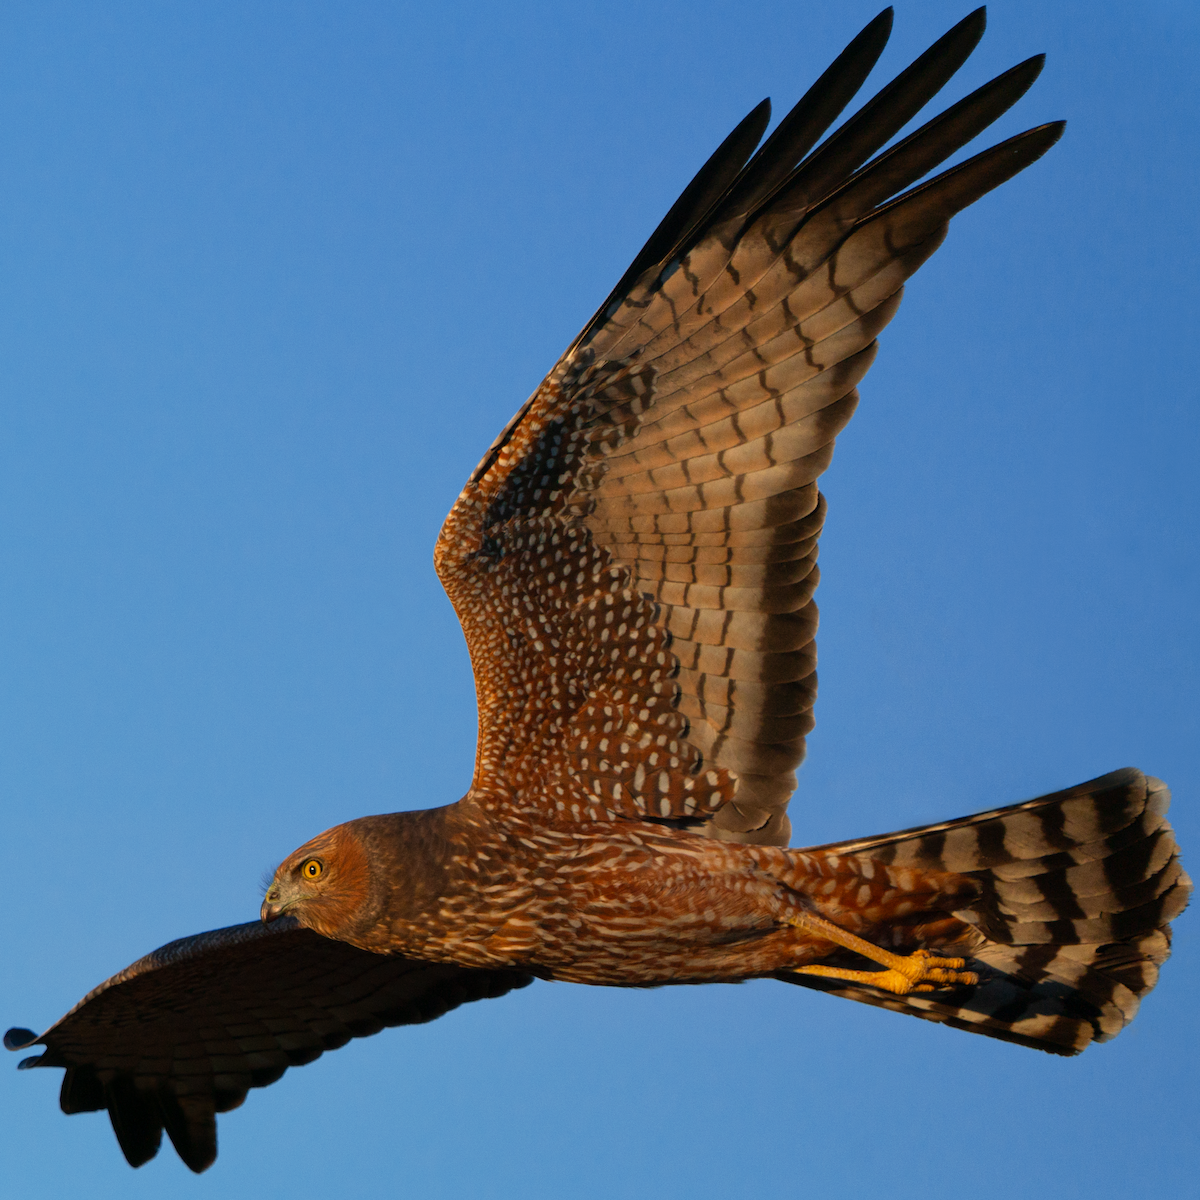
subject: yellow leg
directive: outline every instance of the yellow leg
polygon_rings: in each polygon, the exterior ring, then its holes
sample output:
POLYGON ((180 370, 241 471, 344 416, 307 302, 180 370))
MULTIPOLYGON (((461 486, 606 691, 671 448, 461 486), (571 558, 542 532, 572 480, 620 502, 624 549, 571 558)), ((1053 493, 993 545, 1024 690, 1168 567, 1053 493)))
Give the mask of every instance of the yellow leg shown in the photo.
POLYGON ((965 965, 965 959, 937 957, 924 950, 919 950, 908 956, 894 954, 853 935, 811 913, 800 913, 789 919, 789 924, 813 936, 833 943, 878 963, 886 969, 882 971, 857 971, 816 965, 793 968, 796 972, 840 980, 869 984, 899 995, 905 995, 914 991, 925 992, 952 985, 973 985, 979 981, 975 973, 961 970, 965 965))

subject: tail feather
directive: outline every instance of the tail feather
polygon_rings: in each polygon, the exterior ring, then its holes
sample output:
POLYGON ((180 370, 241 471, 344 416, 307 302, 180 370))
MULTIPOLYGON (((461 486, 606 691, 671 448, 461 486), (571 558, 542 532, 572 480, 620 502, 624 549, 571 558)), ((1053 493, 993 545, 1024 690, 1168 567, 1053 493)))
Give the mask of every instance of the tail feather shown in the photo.
POLYGON ((1136 1014, 1141 998, 1153 988, 1171 947, 1169 922, 1184 910, 1191 891, 1166 814, 1171 796, 1164 783, 1127 768, 1053 795, 960 820, 819 848, 893 867, 923 868, 964 874, 980 883, 980 897, 955 915, 969 929, 959 943, 981 980, 977 986, 955 992, 889 996, 872 988, 809 976, 779 975, 787 981, 1058 1054, 1078 1054, 1091 1042, 1112 1039, 1136 1014))

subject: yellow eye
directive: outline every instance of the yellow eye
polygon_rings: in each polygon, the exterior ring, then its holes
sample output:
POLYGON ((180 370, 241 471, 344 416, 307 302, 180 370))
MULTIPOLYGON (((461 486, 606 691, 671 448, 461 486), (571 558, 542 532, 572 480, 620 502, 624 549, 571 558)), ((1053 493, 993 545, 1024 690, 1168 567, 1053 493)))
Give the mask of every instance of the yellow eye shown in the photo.
POLYGON ((309 859, 303 863, 300 870, 301 876, 307 880, 316 880, 321 876, 323 869, 322 863, 315 859, 309 859))

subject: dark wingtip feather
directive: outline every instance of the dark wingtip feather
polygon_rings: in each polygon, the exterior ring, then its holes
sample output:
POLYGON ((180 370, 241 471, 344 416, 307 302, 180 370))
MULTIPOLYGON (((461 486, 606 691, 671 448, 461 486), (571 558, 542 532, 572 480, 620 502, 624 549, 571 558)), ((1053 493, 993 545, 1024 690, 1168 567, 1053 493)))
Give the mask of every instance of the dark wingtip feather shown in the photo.
POLYGON ((816 204, 840 186, 938 93, 974 52, 986 25, 985 9, 980 8, 957 23, 871 99, 800 164, 778 191, 795 207, 816 204))
POLYGON ((607 318, 624 297, 631 286, 648 268, 659 262, 702 221, 736 178, 756 148, 770 122, 771 102, 767 97, 746 115, 704 164, 656 228, 603 304, 575 341, 583 341, 598 322, 607 318))
POLYGON ((153 1097, 139 1091, 129 1076, 118 1076, 105 1086, 105 1096, 111 1123, 120 1147, 129 1165, 136 1168, 151 1160, 158 1152, 161 1142, 163 1122, 153 1097))
POLYGON ((181 1159, 190 1170, 199 1175, 215 1162, 217 1155, 216 1123, 213 1109, 207 1104, 193 1102, 186 1106, 172 1093, 160 1089, 157 1098, 160 1117, 173 1146, 181 1159))
POLYGON ((843 52, 843 56, 849 53, 856 48, 877 47, 876 56, 881 52, 889 38, 894 25, 894 7, 888 6, 867 24, 843 52))
MULTIPOLYGON (((727 219, 731 213, 744 216, 766 200, 786 179, 796 165, 812 148, 859 90, 878 61, 889 39, 895 14, 890 7, 878 15, 856 36, 786 115, 764 144, 760 147, 722 201, 718 221, 727 219)), ((681 245, 675 249, 676 256, 684 250, 681 245)))
MULTIPOLYGON (((1017 135, 993 148, 995 152, 1007 152, 1015 165, 1002 179, 998 179, 991 187, 996 186, 1040 158, 1060 140, 1067 124, 1066 120, 1058 120, 1034 128, 1017 135)), ((976 157, 982 159, 984 154, 976 157)))
POLYGON ((1061 137, 1066 125, 1066 121, 1054 121, 1018 134, 897 197, 864 218, 865 223, 907 208, 912 220, 923 229, 923 210, 936 210, 937 221, 947 220, 1042 157, 1061 137))
POLYGON ((6 1032, 3 1039, 4 1047, 12 1052, 26 1048, 37 1041, 37 1034, 27 1028, 13 1027, 6 1032))
POLYGON ((864 216, 879 202, 898 193, 949 157, 990 125, 1025 94, 1039 75, 1044 63, 1044 55, 1036 55, 1015 66, 976 90, 869 163, 847 181, 828 201, 838 205, 844 220, 854 212, 864 216))
POLYGON ((82 1112, 102 1111, 108 1106, 105 1092, 94 1067, 90 1065, 68 1068, 65 1073, 60 1091, 60 1109, 66 1116, 82 1112))
POLYGON ((1039 130, 1054 131, 1045 144, 1042 154, 1055 144, 1061 137, 1067 125, 1067 120, 1058 120, 1036 128, 1030 132, 1035 134, 1039 130))
POLYGON ((796 161, 806 153, 861 86, 887 43, 894 21, 894 10, 890 5, 869 22, 784 120, 756 155, 755 151, 770 121, 770 100, 763 100, 725 139, 662 220, 604 302, 575 339, 575 345, 585 342, 596 327, 614 312, 638 279, 650 268, 682 253, 695 233, 721 209, 728 215, 729 206, 751 208, 778 185, 796 161))
POLYGON ((1040 75, 1045 65, 1046 57, 1045 53, 1039 53, 1017 64, 991 82, 989 86, 1007 81, 1009 85, 1008 96, 1008 108, 1025 94, 1040 75))

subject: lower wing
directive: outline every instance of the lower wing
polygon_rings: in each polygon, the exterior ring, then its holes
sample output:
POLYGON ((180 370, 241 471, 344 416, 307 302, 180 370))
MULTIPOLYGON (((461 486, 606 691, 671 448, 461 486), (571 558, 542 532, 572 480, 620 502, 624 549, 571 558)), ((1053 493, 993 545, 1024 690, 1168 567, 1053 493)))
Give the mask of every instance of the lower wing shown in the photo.
POLYGON ((481 970, 375 954, 314 934, 286 916, 268 926, 258 921, 183 938, 152 952, 99 986, 40 1037, 25 1029, 10 1029, 3 1040, 10 1051, 42 1044, 46 1053, 23 1061, 20 1067, 66 1067, 60 1098, 65 1114, 107 1110, 126 1160, 136 1168, 156 1156, 164 1128, 186 1166, 199 1173, 212 1164, 217 1154, 215 1114, 239 1107, 250 1089, 276 1082, 290 1066, 304 1065, 355 1037, 366 1037, 387 1027, 428 1022, 466 1002, 497 997, 532 982, 532 976, 514 970, 481 970))

